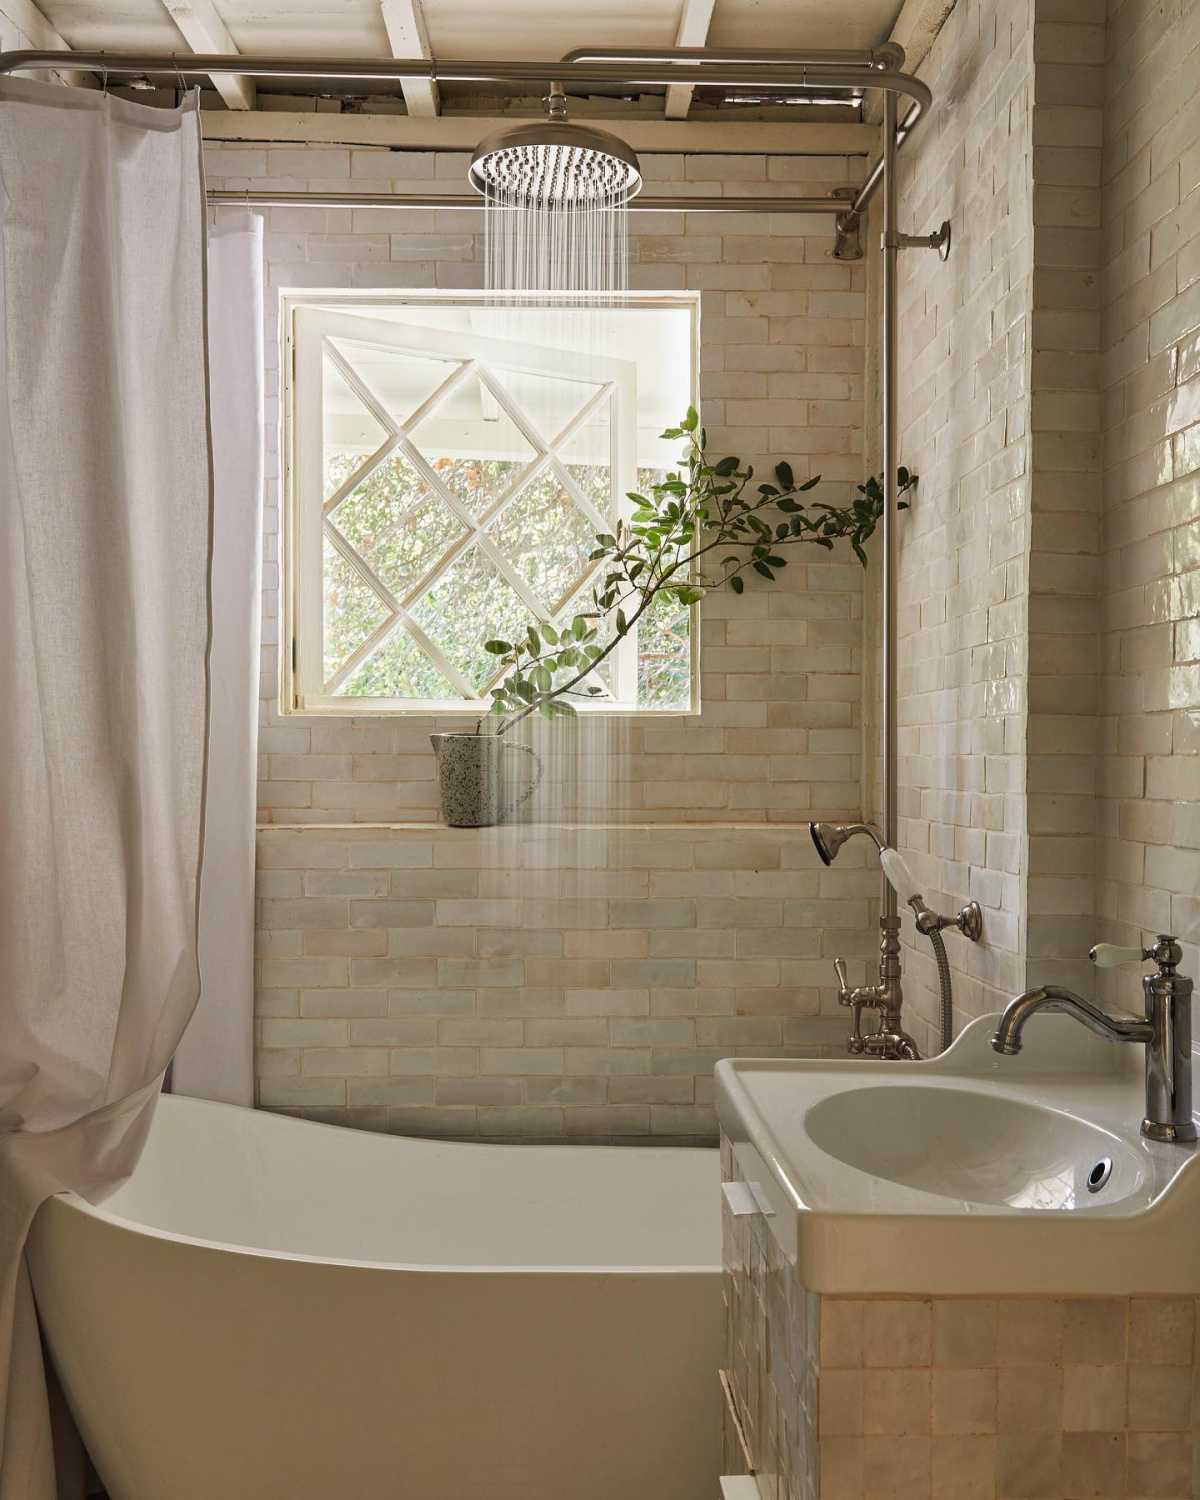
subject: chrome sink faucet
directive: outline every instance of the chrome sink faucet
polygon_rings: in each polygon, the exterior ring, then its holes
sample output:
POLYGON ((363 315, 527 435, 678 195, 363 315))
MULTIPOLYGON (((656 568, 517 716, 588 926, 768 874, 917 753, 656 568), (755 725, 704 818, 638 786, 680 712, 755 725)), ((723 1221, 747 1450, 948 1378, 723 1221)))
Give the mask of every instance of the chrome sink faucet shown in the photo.
POLYGON ((1015 1055, 1021 1051, 1024 1026, 1039 1010, 1068 1014, 1109 1041, 1138 1043, 1146 1048, 1145 1079, 1145 1115, 1140 1129, 1143 1136, 1155 1141, 1183 1143, 1197 1141, 1197 1129, 1192 1117, 1192 980, 1176 971, 1183 952, 1174 936, 1160 935, 1152 948, 1123 948, 1101 943, 1091 950, 1090 959, 1100 967, 1150 960, 1157 964, 1157 973, 1143 977, 1146 1017, 1111 1016, 1068 989, 1050 985, 1027 990, 1009 1003, 991 1040, 992 1049, 1003 1055, 1015 1055))

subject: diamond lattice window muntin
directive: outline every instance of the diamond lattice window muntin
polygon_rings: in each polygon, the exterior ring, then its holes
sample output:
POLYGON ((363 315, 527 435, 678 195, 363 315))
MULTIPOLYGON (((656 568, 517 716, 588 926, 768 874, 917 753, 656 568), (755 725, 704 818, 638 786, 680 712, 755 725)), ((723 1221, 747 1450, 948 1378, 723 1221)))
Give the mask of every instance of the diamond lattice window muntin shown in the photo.
MULTIPOLYGON (((597 565, 588 560, 595 533, 609 531, 628 509, 627 492, 637 487, 636 370, 632 363, 331 310, 327 306, 296 308, 292 400, 292 584, 295 627, 292 668, 295 708, 345 712, 487 710, 498 673, 482 642, 497 635, 511 639, 531 621, 562 623, 589 601, 597 565), (397 376, 409 399, 393 390, 397 376)), ((646 632, 647 651, 668 662, 640 660, 633 633, 586 685, 601 689, 584 710, 688 709, 691 699, 690 616, 646 632)))

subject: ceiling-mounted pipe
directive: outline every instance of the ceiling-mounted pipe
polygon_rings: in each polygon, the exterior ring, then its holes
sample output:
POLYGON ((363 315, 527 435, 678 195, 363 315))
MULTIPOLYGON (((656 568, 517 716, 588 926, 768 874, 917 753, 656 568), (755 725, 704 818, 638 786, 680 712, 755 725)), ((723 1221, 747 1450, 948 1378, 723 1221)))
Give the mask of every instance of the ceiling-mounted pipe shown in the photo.
POLYGON ((886 43, 877 48, 862 50, 730 48, 696 47, 647 48, 578 47, 565 54, 562 61, 569 63, 604 61, 609 62, 705 62, 724 65, 759 64, 766 66, 794 65, 823 67, 860 65, 883 69, 901 69, 905 60, 904 48, 894 43, 886 43))
MULTIPOLYGON (((482 210, 484 205, 478 194, 446 194, 417 192, 401 194, 317 192, 304 191, 211 190, 208 195, 209 201, 218 206, 267 207, 305 207, 325 209, 408 208, 447 210, 482 210)), ((845 210, 846 198, 786 197, 777 198, 744 196, 718 197, 656 197, 640 195, 627 204, 628 212, 814 214, 837 215, 845 210)))
MULTIPOLYGON (((665 87, 676 83, 759 88, 766 82, 794 88, 812 81, 808 66, 654 62, 621 64, 427 59, 326 59, 214 54, 117 54, 95 49, 69 53, 73 69, 103 73, 111 77, 168 74, 174 77, 209 77, 233 73, 256 78, 293 78, 313 81, 398 82, 411 77, 437 82, 547 84, 552 76, 562 83, 605 83, 629 87, 665 87)), ((821 84, 883 89, 908 96, 925 108, 932 100, 927 85, 896 70, 860 65, 821 68, 821 84)), ((49 51, 19 50, 0 54, 0 74, 62 67, 64 53, 49 51)))

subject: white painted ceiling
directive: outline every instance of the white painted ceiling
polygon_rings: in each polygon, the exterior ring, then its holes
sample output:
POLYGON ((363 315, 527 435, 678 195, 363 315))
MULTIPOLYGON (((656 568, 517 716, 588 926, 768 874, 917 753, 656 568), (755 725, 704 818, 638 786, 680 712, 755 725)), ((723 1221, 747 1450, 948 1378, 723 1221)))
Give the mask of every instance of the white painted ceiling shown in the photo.
MULTIPOLYGON (((433 53, 447 57, 478 59, 550 59, 581 45, 669 46, 675 42, 683 0, 424 0, 423 11, 433 53)), ((213 0, 241 52, 323 56, 390 56, 379 0, 213 0)), ((707 42, 712 46, 866 48, 888 38, 900 0, 716 0, 707 42)), ((39 9, 72 47, 169 52, 186 48, 162 0, 38 0, 39 9)))

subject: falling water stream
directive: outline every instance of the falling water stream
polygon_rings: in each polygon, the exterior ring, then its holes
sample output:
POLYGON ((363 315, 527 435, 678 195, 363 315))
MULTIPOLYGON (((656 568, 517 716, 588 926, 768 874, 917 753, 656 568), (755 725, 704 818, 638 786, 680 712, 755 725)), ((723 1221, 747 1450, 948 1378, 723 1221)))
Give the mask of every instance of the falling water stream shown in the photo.
MULTIPOLYGON (((580 960, 578 982, 531 985, 514 1004, 523 1016, 604 1016, 610 1008, 603 987, 588 982, 588 971, 607 955, 607 899, 628 893, 618 825, 640 816, 630 800, 637 788, 627 773, 632 735, 626 716, 582 712, 577 719, 528 717, 505 736, 532 746, 544 764, 544 777, 536 794, 495 832, 495 889, 521 901, 519 926, 480 939, 515 957, 580 960)), ((485 220, 486 282, 494 332, 528 343, 530 320, 522 311, 537 305, 537 343, 588 357, 615 355, 613 307, 628 285, 628 214, 612 158, 550 146, 514 151, 503 181, 488 181, 485 220)), ((602 1105, 608 1096, 603 1078, 568 1076, 528 1080, 528 1103, 602 1105)), ((553 392, 528 396, 530 419, 545 433, 554 425, 553 392)), ((527 758, 512 753, 506 757, 519 772, 527 758)))

